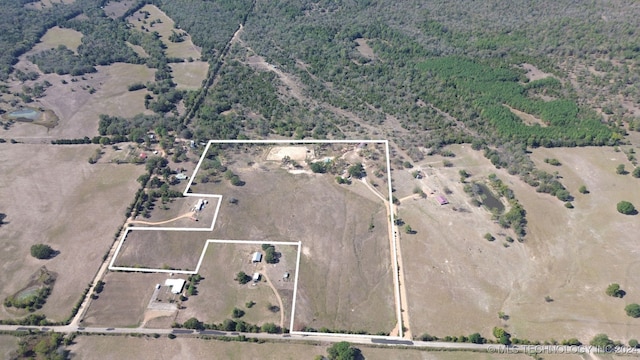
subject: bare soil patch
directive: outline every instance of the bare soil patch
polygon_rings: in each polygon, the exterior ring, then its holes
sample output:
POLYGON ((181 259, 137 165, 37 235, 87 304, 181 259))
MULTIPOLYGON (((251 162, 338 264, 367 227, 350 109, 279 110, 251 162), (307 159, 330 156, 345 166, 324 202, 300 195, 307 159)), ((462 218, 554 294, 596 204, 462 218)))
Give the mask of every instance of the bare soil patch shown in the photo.
MULTIPOLYGON (((0 143, 0 168, 4 169, 0 182, 0 212, 7 214, 0 234, 3 250, 0 254, 0 298, 3 299, 19 290, 27 283, 30 276, 44 264, 48 270, 58 274, 53 290, 42 310, 52 320, 61 320, 67 317, 86 286, 92 279, 114 239, 114 234, 124 219, 124 212, 139 184, 135 180, 145 169, 131 165, 90 165, 87 161, 97 146, 12 145, 0 143), (49 260, 38 260, 30 256, 29 247, 37 243, 45 243, 61 253, 49 260)), ((8 314, 2 310, 2 318, 8 318, 8 314)))
POLYGON ((167 46, 166 55, 170 57, 185 59, 191 58, 195 60, 199 60, 201 55, 201 49, 193 44, 191 37, 186 31, 175 28, 175 22, 162 11, 153 5, 146 5, 127 19, 135 28, 141 31, 158 32, 162 41, 167 46), (172 35, 172 31, 186 33, 182 42, 172 42, 168 39, 172 35), (145 19, 143 12, 148 12, 149 16, 145 19), (151 22, 155 22, 152 26, 151 22))
POLYGON ((195 270, 199 258, 203 250, 205 243, 209 236, 209 233, 188 231, 156 231, 130 230, 113 265, 121 267, 135 267, 155 269, 172 269, 195 270))
POLYGON ((77 50, 80 45, 83 34, 73 29, 62 28, 55 26, 49 29, 42 37, 39 43, 29 52, 32 53, 58 47, 59 45, 63 45, 77 54, 77 50))
POLYGON ((624 199, 640 205, 637 179, 614 174, 617 163, 626 163, 625 155, 607 148, 534 149, 533 158, 539 166, 550 172, 558 171, 564 183, 576 198, 575 209, 566 209, 560 201, 548 195, 536 193, 534 189, 502 170, 496 170, 479 152, 454 150, 459 156, 453 159, 454 168, 432 169, 433 173, 424 180, 429 184, 439 179, 454 192, 448 196, 451 205, 441 206, 425 200, 408 201, 401 205, 400 216, 418 232, 414 236, 401 233, 413 334, 425 332, 440 336, 478 332, 489 337, 493 326, 505 326, 514 336, 535 340, 564 339, 575 337, 586 343, 597 333, 607 333, 611 338, 625 342, 638 331, 638 323, 624 314, 625 304, 640 301, 640 293, 632 274, 638 271, 638 263, 631 250, 640 224, 635 218, 618 214, 615 208, 617 202, 624 199), (487 216, 485 211, 467 204, 457 174, 459 168, 467 169, 474 177, 494 172, 511 188, 527 212, 528 234, 524 243, 515 242, 506 248, 498 227, 487 216), (604 291, 611 282, 618 282, 627 293, 623 301, 606 296, 604 291), (556 158, 564 165, 552 168, 543 162, 543 158, 556 158), (481 237, 485 232, 491 232, 498 239, 491 243, 481 237), (584 196, 576 191, 583 183, 592 192, 584 196), (499 320, 497 314, 500 310, 511 317, 508 321, 499 320), (545 302, 546 295, 554 301, 545 302), (461 213, 461 207, 470 210, 461 213))
POLYGON ((218 323, 231 318, 233 309, 238 308, 244 311, 245 315, 239 319, 252 324, 262 324, 268 322, 280 325, 281 314, 284 314, 284 326, 289 327, 294 283, 297 247, 292 245, 275 245, 276 251, 282 254, 277 264, 268 264, 264 261, 255 264, 251 262, 253 252, 264 252, 259 244, 219 243, 210 243, 199 273, 203 278, 198 285, 198 294, 190 297, 183 305, 187 308, 179 311, 177 321, 182 322, 192 317, 196 317, 202 321, 210 323, 218 323), (234 280, 240 270, 251 276, 258 271, 262 275, 258 282, 251 281, 243 285, 234 280), (284 309, 273 311, 269 310, 269 306, 278 306, 276 295, 265 279, 265 274, 271 280, 286 305, 284 309), (291 274, 289 281, 281 281, 285 271, 291 274), (250 301, 256 303, 249 308, 245 305, 250 301))
POLYGON ((132 273, 116 272, 108 272, 103 279, 105 283, 103 291, 99 294, 97 299, 92 300, 91 304, 82 320, 82 326, 136 327, 140 325, 143 321, 145 312, 155 288, 156 284, 164 284, 164 281, 170 276, 166 274, 132 273))
POLYGON ((509 106, 505 104, 502 105, 506 107, 510 110, 510 111, 521 119, 527 126, 539 125, 542 127, 546 127, 549 125, 541 119, 525 112, 520 111, 509 106))
POLYGON ((366 58, 371 59, 375 59, 375 55, 373 50, 368 44, 366 39, 361 38, 354 40, 357 44, 356 49, 360 54, 366 58))
POLYGON ((523 69, 527 71, 525 75, 529 80, 530 81, 534 81, 542 79, 553 76, 552 74, 544 72, 533 65, 528 63, 524 63, 520 65, 523 69))
POLYGON ((196 90, 202 87, 202 83, 205 79, 209 68, 209 63, 202 61, 195 61, 193 62, 173 63, 169 65, 173 71, 172 73, 174 82, 176 83, 178 89, 196 90))

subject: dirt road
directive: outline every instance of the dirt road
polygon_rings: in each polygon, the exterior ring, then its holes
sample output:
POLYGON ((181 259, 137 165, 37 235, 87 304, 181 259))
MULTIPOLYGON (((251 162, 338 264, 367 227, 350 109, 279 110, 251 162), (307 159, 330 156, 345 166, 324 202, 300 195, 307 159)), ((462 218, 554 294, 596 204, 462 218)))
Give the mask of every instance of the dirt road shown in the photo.
POLYGON ((186 213, 177 217, 168 220, 157 222, 151 222, 139 220, 131 220, 127 221, 127 224, 134 224, 155 225, 160 225, 172 222, 182 218, 193 217, 196 213, 195 211, 191 211, 193 212, 186 213))

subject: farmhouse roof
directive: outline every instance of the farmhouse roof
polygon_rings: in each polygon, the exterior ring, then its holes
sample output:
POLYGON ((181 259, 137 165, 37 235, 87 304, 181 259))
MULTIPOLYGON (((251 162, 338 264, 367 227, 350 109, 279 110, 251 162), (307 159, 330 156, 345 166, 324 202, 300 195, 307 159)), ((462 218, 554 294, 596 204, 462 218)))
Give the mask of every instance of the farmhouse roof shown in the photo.
POLYGON ((252 262, 261 262, 262 257, 262 253, 260 252, 254 252, 252 258, 252 262))
POLYGON ((448 200, 443 196, 442 195, 438 195, 436 198, 438 202, 439 202, 441 206, 442 205, 448 204, 448 200))

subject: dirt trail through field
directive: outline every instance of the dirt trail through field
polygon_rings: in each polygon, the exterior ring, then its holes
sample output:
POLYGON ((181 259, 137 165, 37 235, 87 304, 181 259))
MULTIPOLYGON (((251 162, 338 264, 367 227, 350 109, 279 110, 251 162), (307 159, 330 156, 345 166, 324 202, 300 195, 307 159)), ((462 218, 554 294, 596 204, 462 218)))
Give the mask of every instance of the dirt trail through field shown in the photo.
POLYGON ((155 225, 159 225, 169 223, 180 219, 189 217, 193 217, 196 213, 195 211, 191 211, 193 212, 186 213, 177 217, 168 220, 156 222, 151 222, 139 220, 131 220, 127 221, 127 224, 134 224, 155 225))
MULTIPOLYGON (((412 339, 412 334, 410 328, 410 320, 408 311, 407 294, 405 285, 401 249, 399 241, 395 241, 395 245, 398 270, 398 283, 400 291, 400 299, 399 299, 402 312, 400 321, 390 333, 390 336, 398 336, 400 333, 400 326, 404 327, 403 338, 412 339)), ((391 219, 392 213, 391 215, 388 201, 375 189, 367 182, 366 177, 361 179, 366 186, 371 191, 384 202, 385 207, 387 214, 387 218, 391 219)), ((388 226, 388 235, 390 244, 391 252, 393 255, 394 241, 394 237, 399 236, 393 233, 393 226, 388 226)), ((397 213, 397 208, 394 204, 394 212, 397 213)))
POLYGON ((280 310, 280 328, 284 328, 284 312, 283 303, 279 293, 269 278, 265 271, 263 275, 269 285, 273 291, 278 301, 278 303, 280 310))

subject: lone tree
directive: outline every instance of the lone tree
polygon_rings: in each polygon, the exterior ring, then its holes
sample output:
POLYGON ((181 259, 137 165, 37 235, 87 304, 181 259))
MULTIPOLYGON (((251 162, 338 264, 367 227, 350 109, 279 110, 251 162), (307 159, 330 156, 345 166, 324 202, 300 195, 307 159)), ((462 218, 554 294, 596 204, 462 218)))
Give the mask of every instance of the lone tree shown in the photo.
POLYGON ((590 341, 590 345, 605 349, 611 347, 615 344, 614 343, 606 334, 602 333, 597 335, 590 341))
POLYGON ((620 289, 620 285, 616 283, 612 283, 607 287, 606 292, 607 295, 614 297, 622 298, 625 294, 625 291, 620 289))
POLYGON ((358 163, 353 165, 348 168, 348 174, 352 177, 358 179, 359 179, 366 176, 366 173, 362 164, 363 163, 358 163))
POLYGON ((636 178, 640 178, 640 167, 636 167, 632 172, 632 176, 636 178))
POLYGON ((581 185, 578 190, 581 194, 588 194, 589 192, 585 185, 581 185))
POLYGON ((328 358, 331 360, 353 360, 361 358, 361 352, 358 348, 352 347, 350 343, 345 341, 339 342, 334 344, 334 345, 327 349, 328 358))
POLYGON ((636 214, 636 210, 633 204, 627 201, 620 201, 617 205, 617 211, 620 213, 627 215, 632 215, 636 214))
POLYGON ((620 175, 624 175, 628 174, 628 173, 625 168, 625 165, 623 164, 619 164, 616 169, 616 173, 620 175))
POLYGON ((243 271, 239 271, 241 272, 238 272, 234 280, 238 281, 240 284, 244 284, 248 283, 251 279, 251 277, 244 272, 243 271))
POLYGON ((32 256, 38 259, 48 259, 52 257, 54 255, 55 251, 49 246, 45 244, 36 244, 31 246, 30 252, 32 256))
POLYGON ((640 305, 636 303, 631 303, 625 307, 625 311, 627 315, 631 317, 636 318, 640 317, 640 305))

